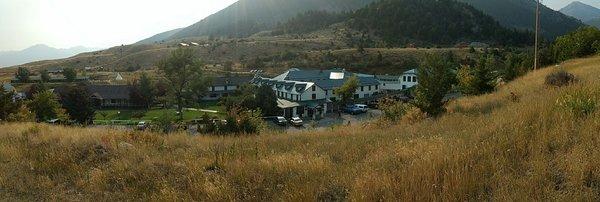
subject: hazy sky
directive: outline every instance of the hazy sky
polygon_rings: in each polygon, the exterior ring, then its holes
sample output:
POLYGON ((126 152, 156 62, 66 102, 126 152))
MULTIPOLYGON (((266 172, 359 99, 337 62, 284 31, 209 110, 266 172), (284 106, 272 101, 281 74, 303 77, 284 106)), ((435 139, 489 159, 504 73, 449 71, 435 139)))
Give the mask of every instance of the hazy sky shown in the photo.
POLYGON ((103 48, 123 44, 133 43, 161 32, 188 26, 221 9, 226 7, 237 0, 0 0, 0 50, 20 50, 36 44, 45 44, 59 48, 67 48, 81 45, 89 47, 96 47, 103 48))
MULTIPOLYGON (((105 48, 122 44, 128 44, 133 43, 161 32, 190 25, 238 0, 0 0, 0 50, 20 50, 36 44, 45 44, 59 48, 67 48, 81 45, 89 47, 105 48)), ((545 0, 544 3, 555 9, 559 9, 573 0, 545 0)), ((581 0, 584 2, 600 7, 600 0, 581 0)))

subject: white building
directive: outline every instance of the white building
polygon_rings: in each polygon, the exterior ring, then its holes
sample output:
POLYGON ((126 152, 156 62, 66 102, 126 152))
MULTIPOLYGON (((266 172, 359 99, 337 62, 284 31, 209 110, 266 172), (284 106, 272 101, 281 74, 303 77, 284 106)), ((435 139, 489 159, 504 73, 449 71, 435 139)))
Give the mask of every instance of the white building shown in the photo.
POLYGON ((402 74, 402 89, 406 89, 411 88, 414 86, 418 85, 417 69, 413 69, 408 71, 407 71, 402 74))
POLYGON ((403 74, 399 76, 389 75, 376 75, 377 81, 378 79, 381 84, 381 88, 384 90, 404 90, 412 87, 418 84, 417 72, 416 69, 412 69, 403 73, 403 74))
MULTIPOLYGON (((257 85, 267 85, 271 86, 279 98, 278 106, 284 110, 284 116, 289 117, 295 116, 302 117, 313 117, 311 118, 323 117, 325 114, 333 111, 333 106, 332 102, 339 100, 339 96, 334 94, 334 90, 342 86, 347 80, 355 74, 342 70, 309 70, 291 69, 286 72, 272 79, 259 77, 254 79, 253 83, 257 85)), ((358 77, 360 84, 353 98, 358 99, 368 98, 380 92, 380 83, 373 77, 358 77)))

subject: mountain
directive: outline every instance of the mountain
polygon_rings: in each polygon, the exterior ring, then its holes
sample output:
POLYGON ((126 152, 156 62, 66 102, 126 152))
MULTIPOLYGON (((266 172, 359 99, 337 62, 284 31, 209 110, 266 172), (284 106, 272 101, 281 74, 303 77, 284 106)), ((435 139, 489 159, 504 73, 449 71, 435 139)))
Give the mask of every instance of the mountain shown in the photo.
POLYGON ((135 43, 137 44, 147 44, 160 43, 165 41, 175 34, 183 29, 184 28, 180 28, 172 30, 157 34, 149 38, 148 38, 135 43))
POLYGON ((318 10, 334 12, 346 11, 359 9, 376 0, 285 0, 241 0, 228 7, 204 19, 197 23, 185 28, 172 36, 170 39, 179 39, 188 37, 209 36, 219 36, 242 37, 250 36, 255 33, 273 28, 277 23, 282 22, 294 17, 298 14, 313 10, 318 10))
MULTIPOLYGON (((227 37, 246 37, 259 32, 275 28, 279 23, 283 23, 300 14, 310 11, 325 11, 334 13, 344 11, 350 11, 362 8, 376 0, 278 0, 241 0, 228 7, 188 27, 159 34, 151 38, 137 42, 146 44, 164 40, 174 40, 192 37, 212 36, 227 37)), ((536 4, 533 0, 457 0, 469 4, 500 22, 505 27, 523 30, 533 30, 534 24, 534 16, 536 4)), ((544 6, 541 7, 541 31, 546 38, 551 39, 577 29, 584 24, 576 19, 544 6)))
MULTIPOLYGON (((504 26, 513 28, 530 30, 534 30, 535 24, 535 13, 536 3, 532 0, 458 0, 467 3, 493 17, 504 26)), ((541 15, 541 34, 549 39, 553 39, 576 29, 584 24, 580 21, 574 18, 568 16, 560 12, 551 9, 545 6, 542 6, 540 11, 541 15)))
POLYGON ((353 16, 351 26, 365 33, 372 33, 382 38, 387 44, 398 45, 404 45, 409 43, 443 45, 453 45, 460 42, 470 42, 477 41, 495 44, 512 45, 519 45, 526 44, 532 41, 529 33, 506 29, 491 17, 467 4, 454 1, 455 0, 422 0, 418 1, 410 0, 382 0, 357 11, 353 16))
POLYGON ((562 13, 566 15, 574 17, 584 22, 587 22, 597 18, 600 18, 600 9, 597 8, 583 3, 579 1, 574 1, 565 7, 559 10, 562 13))
POLYGON ((600 29, 600 18, 596 18, 586 22, 586 24, 591 25, 589 26, 593 26, 600 29))
POLYGON ((0 67, 6 67, 10 66, 23 64, 36 61, 45 60, 57 59, 70 57, 82 53, 96 50, 98 49, 88 48, 80 46, 67 49, 58 49, 47 46, 48 45, 39 44, 20 51, 6 51, 0 52, 0 67))

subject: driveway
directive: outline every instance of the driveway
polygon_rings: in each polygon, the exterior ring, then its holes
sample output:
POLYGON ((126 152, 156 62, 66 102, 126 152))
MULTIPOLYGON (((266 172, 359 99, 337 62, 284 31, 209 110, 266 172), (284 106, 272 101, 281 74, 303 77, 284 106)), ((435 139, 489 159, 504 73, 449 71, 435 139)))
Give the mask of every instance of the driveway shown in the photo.
POLYGON ((337 113, 333 113, 329 114, 324 118, 320 120, 312 121, 314 120, 304 120, 304 127, 298 127, 288 126, 284 127, 273 124, 268 124, 272 127, 284 129, 288 132, 297 132, 305 130, 325 130, 333 126, 342 125, 346 125, 350 124, 351 125, 360 124, 367 121, 375 119, 381 116, 382 112, 378 110, 371 109, 366 113, 355 115, 347 114, 343 112, 340 118, 337 113))

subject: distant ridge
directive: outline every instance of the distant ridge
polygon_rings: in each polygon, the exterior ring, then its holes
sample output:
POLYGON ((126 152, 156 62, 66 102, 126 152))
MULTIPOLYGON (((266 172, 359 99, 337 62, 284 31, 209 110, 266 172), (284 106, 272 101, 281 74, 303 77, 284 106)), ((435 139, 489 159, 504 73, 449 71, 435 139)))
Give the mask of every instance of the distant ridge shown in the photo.
POLYGON ((571 16, 580 20, 584 22, 588 22, 597 18, 600 18, 600 9, 597 8, 579 1, 574 1, 565 7, 561 9, 560 8, 560 12, 566 15, 571 16))
POLYGON ((97 48, 90 48, 79 46, 67 49, 59 49, 47 46, 48 45, 39 44, 20 51, 6 51, 0 52, 0 67, 6 67, 23 64, 36 61, 45 60, 58 59, 70 57, 76 55, 80 53, 88 52, 98 50, 97 48))
MULTIPOLYGON (((534 30, 535 18, 535 10, 536 4, 534 0, 457 0, 459 1, 471 4, 474 7, 491 16, 498 21, 505 27, 530 30, 534 30)), ((553 39, 572 31, 584 25, 581 21, 549 8, 545 6, 541 6, 541 31, 544 36, 549 39, 553 39)))
POLYGON ((140 41, 135 43, 136 44, 148 44, 159 43, 163 42, 167 40, 172 36, 183 29, 184 28, 179 28, 177 29, 176 29, 161 33, 155 35, 151 37, 140 41))

